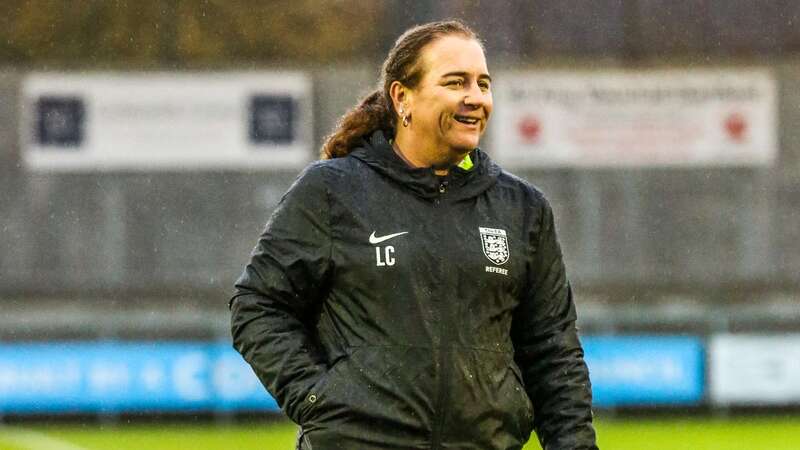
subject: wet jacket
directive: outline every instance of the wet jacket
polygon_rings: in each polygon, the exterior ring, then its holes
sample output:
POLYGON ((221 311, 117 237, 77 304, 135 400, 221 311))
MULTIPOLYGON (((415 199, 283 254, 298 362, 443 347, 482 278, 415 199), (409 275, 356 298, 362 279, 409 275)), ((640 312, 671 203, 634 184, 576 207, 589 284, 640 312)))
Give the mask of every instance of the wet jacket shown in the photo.
POLYGON ((381 131, 377 131, 346 157, 316 162, 304 170, 273 212, 231 299, 233 346, 240 352, 287 415, 301 426, 301 448, 317 450, 521 449, 534 429, 545 449, 596 449, 591 419, 591 389, 575 324, 575 308, 556 237, 551 208, 537 188, 497 167, 479 148, 472 152, 473 169, 453 168, 446 177, 437 177, 431 169, 411 169, 394 152, 381 131))

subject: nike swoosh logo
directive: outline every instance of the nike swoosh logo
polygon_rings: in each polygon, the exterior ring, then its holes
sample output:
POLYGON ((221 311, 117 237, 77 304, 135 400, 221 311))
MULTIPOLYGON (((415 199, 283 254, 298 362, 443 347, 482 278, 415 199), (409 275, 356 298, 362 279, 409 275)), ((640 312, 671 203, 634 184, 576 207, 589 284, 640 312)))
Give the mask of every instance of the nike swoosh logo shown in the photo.
POLYGON ((378 244, 385 241, 401 235, 407 234, 408 232, 409 231, 400 232, 387 235, 379 237, 375 236, 375 232, 373 231, 369 238, 369 243, 372 244, 378 244))

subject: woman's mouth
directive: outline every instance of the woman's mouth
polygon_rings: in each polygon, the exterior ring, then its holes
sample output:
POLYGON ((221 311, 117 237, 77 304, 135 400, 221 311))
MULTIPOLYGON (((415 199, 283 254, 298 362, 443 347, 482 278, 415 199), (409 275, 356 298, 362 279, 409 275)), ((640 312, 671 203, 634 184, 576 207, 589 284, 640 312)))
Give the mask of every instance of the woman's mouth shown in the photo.
POLYGON ((468 116, 458 115, 454 115, 454 119, 459 122, 465 124, 470 125, 474 125, 476 124, 481 120, 478 118, 468 116))

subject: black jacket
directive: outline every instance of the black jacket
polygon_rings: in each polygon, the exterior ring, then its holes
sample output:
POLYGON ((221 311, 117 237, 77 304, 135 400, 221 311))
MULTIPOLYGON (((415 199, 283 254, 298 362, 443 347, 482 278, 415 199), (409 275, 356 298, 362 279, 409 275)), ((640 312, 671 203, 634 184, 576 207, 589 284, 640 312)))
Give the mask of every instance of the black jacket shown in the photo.
POLYGON ((288 191, 269 220, 231 299, 233 342, 286 414, 302 427, 302 443, 313 450, 426 449, 520 449, 535 429, 545 449, 595 449, 589 377, 575 327, 575 309, 555 233, 552 211, 542 194, 528 183, 502 170, 478 149, 471 154, 475 166, 470 171, 454 167, 446 177, 437 177, 431 169, 411 169, 395 154, 381 131, 375 133, 347 157, 317 162, 307 168, 288 191))

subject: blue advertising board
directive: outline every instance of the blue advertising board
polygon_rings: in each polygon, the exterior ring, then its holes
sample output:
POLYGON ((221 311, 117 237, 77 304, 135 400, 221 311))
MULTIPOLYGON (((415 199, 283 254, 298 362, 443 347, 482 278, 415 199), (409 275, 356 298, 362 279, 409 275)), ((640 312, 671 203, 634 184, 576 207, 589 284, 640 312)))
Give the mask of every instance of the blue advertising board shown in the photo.
MULTIPOLYGON (((34 343, 0 344, 0 414, 53 413, 98 413, 196 411, 278 411, 277 403, 265 390, 250 368, 228 343, 162 342, 50 342, 34 343)), ((699 338, 679 336, 592 336, 582 338, 593 387, 594 403, 596 407, 679 405, 695 404, 702 401, 704 390, 703 344, 699 338)))
POLYGON ((262 411, 277 410, 277 405, 261 385, 248 364, 226 343, 156 342, 52 342, 46 343, 0 344, 0 413, 51 413, 181 411, 230 411, 239 410, 262 411))
POLYGON ((702 401, 704 390, 704 354, 702 341, 698 337, 682 336, 591 336, 582 339, 593 388, 594 405, 600 407, 634 406, 685 405, 697 404, 702 401))

